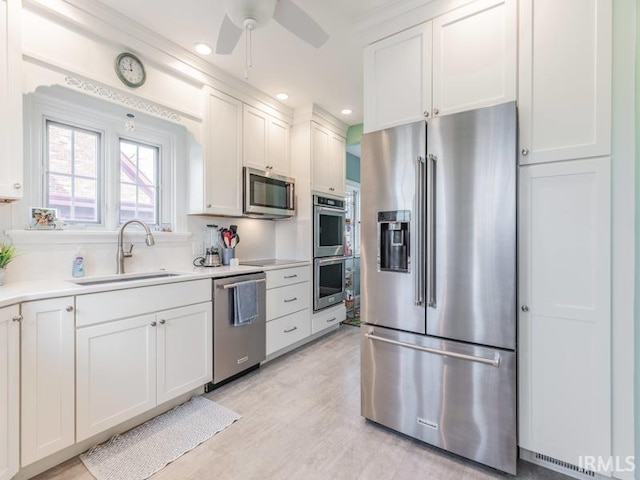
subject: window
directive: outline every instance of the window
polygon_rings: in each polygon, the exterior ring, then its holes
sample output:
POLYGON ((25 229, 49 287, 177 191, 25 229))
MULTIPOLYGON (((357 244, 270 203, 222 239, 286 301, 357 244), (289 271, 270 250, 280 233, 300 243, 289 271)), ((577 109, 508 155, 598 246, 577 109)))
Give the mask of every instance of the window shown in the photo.
POLYGON ((119 221, 122 223, 134 217, 142 219, 151 225, 158 225, 158 199, 159 193, 158 189, 159 151, 158 147, 128 140, 120 139, 120 188, 119 221))
POLYGON ((101 133, 83 129, 47 120, 46 125, 46 203, 46 207, 58 209, 58 216, 67 223, 100 223, 101 203, 99 182, 101 133))
POLYGON ((30 205, 56 208, 66 230, 117 230, 121 224, 134 217, 142 219, 152 227, 159 228, 171 225, 175 232, 177 224, 176 209, 183 206, 176 202, 176 186, 185 182, 184 171, 175 168, 179 158, 188 158, 189 140, 185 127, 139 112, 135 114, 135 128, 126 128, 133 117, 126 107, 56 87, 26 95, 25 120, 28 124, 25 153, 31 160, 24 166, 28 185, 25 189, 25 212, 30 205))

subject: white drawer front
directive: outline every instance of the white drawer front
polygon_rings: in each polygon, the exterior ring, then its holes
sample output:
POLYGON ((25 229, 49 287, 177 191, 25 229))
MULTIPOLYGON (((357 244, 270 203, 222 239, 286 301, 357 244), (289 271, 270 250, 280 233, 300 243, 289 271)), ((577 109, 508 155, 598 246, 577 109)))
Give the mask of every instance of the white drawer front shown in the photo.
POLYGON ((266 328, 266 354, 269 355, 309 336, 311 332, 310 310, 306 309, 299 312, 276 319, 267 323, 266 328))
POLYGON ((267 289, 280 287, 297 283, 306 282, 310 281, 311 271, 311 265, 306 266, 296 267, 276 270, 271 270, 266 272, 267 285, 267 289))
POLYGON ((311 333, 314 334, 338 324, 346 318, 346 309, 342 304, 340 307, 327 310, 313 315, 311 325, 311 333))
POLYGON ((147 313, 176 308, 182 306, 211 301, 212 291, 212 283, 210 279, 202 279, 191 281, 174 283, 81 295, 76 296, 76 326, 80 327, 117 319, 141 315, 147 313))
POLYGON ((311 287, 309 282, 266 290, 266 319, 269 321, 301 310, 310 308, 311 287))

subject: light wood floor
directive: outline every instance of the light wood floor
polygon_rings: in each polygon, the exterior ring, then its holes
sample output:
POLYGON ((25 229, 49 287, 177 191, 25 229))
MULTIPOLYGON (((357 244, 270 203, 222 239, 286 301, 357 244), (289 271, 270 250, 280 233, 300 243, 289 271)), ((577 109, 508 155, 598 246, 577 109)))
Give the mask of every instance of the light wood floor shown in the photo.
MULTIPOLYGON (((362 418, 359 411, 359 328, 342 325, 340 330, 304 347, 268 363, 256 371, 207 395, 213 400, 241 414, 243 418, 175 461, 154 476, 153 480, 217 479, 222 480, 282 479, 309 480, 442 480, 509 479, 513 477, 460 458, 383 428, 362 418)), ((93 479, 77 457, 41 475, 37 479, 93 479)), ((569 478, 525 462, 520 462, 518 479, 559 480, 569 478)))

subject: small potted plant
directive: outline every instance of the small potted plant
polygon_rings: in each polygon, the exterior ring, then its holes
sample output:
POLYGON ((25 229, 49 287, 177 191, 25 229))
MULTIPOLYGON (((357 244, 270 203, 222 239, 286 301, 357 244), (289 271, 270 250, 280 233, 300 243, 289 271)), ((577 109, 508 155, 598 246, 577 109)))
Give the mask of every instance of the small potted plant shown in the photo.
POLYGON ((0 285, 4 284, 5 275, 6 271, 6 267, 13 259, 15 255, 15 246, 8 244, 0 244, 0 285))

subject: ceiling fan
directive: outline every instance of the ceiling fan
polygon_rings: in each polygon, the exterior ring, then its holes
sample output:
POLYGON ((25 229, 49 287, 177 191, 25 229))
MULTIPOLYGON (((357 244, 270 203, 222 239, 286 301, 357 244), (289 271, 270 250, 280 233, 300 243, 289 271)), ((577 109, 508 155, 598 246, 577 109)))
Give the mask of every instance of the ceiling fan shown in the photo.
POLYGON ((216 54, 231 54, 238 43, 243 32, 247 33, 247 66, 250 67, 250 53, 251 31, 265 25, 272 18, 292 33, 311 45, 317 48, 324 44, 328 38, 328 34, 303 10, 290 0, 226 0, 226 13, 217 39, 216 54))

